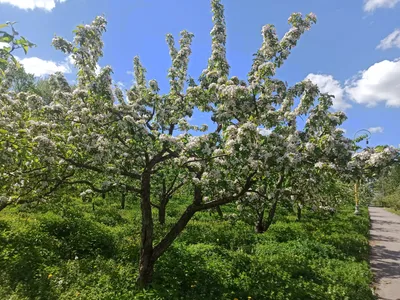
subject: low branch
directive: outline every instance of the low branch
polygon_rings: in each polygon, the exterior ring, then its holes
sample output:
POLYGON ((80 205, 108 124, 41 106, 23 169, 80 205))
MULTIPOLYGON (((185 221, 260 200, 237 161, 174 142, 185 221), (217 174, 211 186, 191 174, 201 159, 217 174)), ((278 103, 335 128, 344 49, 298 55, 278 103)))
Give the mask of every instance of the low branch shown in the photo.
POLYGON ((224 155, 219 155, 207 158, 202 158, 196 159, 189 161, 187 161, 180 166, 184 166, 190 163, 196 162, 207 161, 205 160, 210 160, 222 157, 225 157, 229 155, 226 154, 222 154, 224 155))
POLYGON ((160 208, 160 206, 152 202, 150 202, 151 206, 159 210, 160 208))
POLYGON ((153 109, 151 115, 147 121, 146 122, 146 126, 147 126, 149 130, 154 131, 154 129, 150 124, 149 122, 152 120, 155 114, 155 109, 156 105, 154 103, 153 109))
POLYGON ((182 187, 184 186, 186 182, 182 182, 175 187, 174 188, 167 192, 167 196, 169 197, 173 197, 171 196, 182 187))
POLYGON ((254 193, 261 197, 265 199, 268 199, 268 197, 264 194, 258 191, 254 190, 248 190, 248 192, 254 193))
POLYGON ((67 181, 63 183, 66 184, 71 185, 80 184, 87 185, 94 191, 98 193, 105 193, 110 191, 114 189, 116 187, 112 186, 111 186, 105 189, 98 188, 91 182, 87 180, 77 180, 75 181, 67 181))
POLYGON ((152 260, 155 261, 164 253, 186 226, 195 213, 199 211, 211 208, 234 201, 245 194, 250 188, 254 182, 252 179, 256 173, 256 171, 247 178, 245 185, 240 193, 235 196, 229 197, 214 201, 201 205, 194 203, 188 206, 187 208, 180 218, 171 229, 165 236, 154 248, 152 256, 152 260))
POLYGON ((251 187, 254 183, 254 181, 252 181, 252 179, 256 173, 257 172, 253 172, 246 180, 246 182, 243 188, 238 194, 227 197, 209 202, 205 203, 200 206, 196 207, 196 211, 200 211, 212 208, 229 203, 230 203, 237 200, 241 197, 245 195, 246 191, 247 193, 251 187))

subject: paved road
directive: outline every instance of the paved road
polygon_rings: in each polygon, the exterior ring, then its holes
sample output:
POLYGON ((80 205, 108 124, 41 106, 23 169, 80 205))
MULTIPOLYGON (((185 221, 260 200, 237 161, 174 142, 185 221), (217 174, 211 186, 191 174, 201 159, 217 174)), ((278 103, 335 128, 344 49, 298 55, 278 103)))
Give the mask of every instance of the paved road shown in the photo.
POLYGON ((379 299, 388 300, 400 300, 400 216, 391 213, 382 208, 374 207, 370 207, 369 211, 372 223, 372 227, 370 231, 371 241, 371 267, 375 275, 376 291, 379 299))

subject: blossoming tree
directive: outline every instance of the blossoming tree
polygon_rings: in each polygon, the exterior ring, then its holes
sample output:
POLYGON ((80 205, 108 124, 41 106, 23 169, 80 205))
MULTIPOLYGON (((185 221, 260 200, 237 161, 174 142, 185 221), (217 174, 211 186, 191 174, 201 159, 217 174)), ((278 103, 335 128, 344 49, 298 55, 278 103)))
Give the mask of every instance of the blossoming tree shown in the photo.
POLYGON ((302 35, 316 20, 315 15, 310 14, 303 18, 298 12, 289 18, 290 30, 279 40, 273 25, 267 25, 262 28, 263 43, 256 53, 247 80, 229 76, 229 65, 226 59, 226 29, 222 5, 219 0, 212 0, 213 21, 211 57, 198 82, 187 76, 193 34, 183 30, 177 46, 172 35, 167 35, 167 42, 170 50, 171 66, 169 70, 170 89, 166 94, 161 94, 156 80, 146 80, 146 71, 137 56, 133 61, 135 83, 125 96, 119 88, 113 86, 111 66, 105 67, 96 75, 96 65, 102 54, 102 34, 106 28, 106 20, 99 16, 89 25, 81 25, 76 28, 74 41, 70 42, 60 37, 53 38, 53 46, 72 57, 78 70, 77 85, 73 90, 61 73, 54 75, 52 101, 46 105, 38 95, 8 93, 4 88, 0 99, 2 107, 1 128, 11 135, 22 130, 26 144, 20 147, 30 150, 25 164, 27 171, 14 178, 15 191, 4 190, 2 194, 8 197, 7 204, 17 203, 22 194, 26 198, 45 199, 64 186, 77 186, 85 196, 92 193, 104 193, 116 190, 138 194, 140 198, 141 220, 141 246, 138 283, 142 288, 151 282, 155 263, 179 235, 195 213, 238 201, 250 193, 265 194, 261 189, 263 182, 268 181, 274 192, 279 193, 290 183, 290 173, 299 168, 313 167, 317 162, 338 164, 340 153, 347 153, 345 148, 347 141, 335 128, 344 119, 341 114, 327 113, 332 101, 328 95, 320 95, 317 87, 307 80, 289 87, 282 81, 275 78, 276 71, 284 63, 302 35), (155 240, 152 211, 158 205, 153 198, 159 185, 165 186, 161 199, 168 203, 171 193, 183 183, 192 187, 192 201, 161 240, 155 240), (216 129, 212 131, 205 126, 198 127, 189 123, 195 109, 209 113, 216 129), (297 119, 302 116, 309 116, 304 130, 298 130, 297 119), (177 175, 175 182, 163 183, 165 174, 177 175), (316 160, 317 150, 323 154, 324 160, 316 160), (262 134, 262 128, 274 131, 269 135, 262 134))
POLYGON ((355 152, 352 157, 347 166, 347 172, 343 174, 347 178, 355 182, 355 214, 359 214, 359 188, 361 181, 375 178, 386 168, 391 165, 399 159, 400 151, 392 146, 380 146, 373 148, 367 148, 359 152, 355 152))
POLYGON ((284 122, 278 122, 270 129, 271 133, 266 136, 266 147, 272 147, 268 153, 273 153, 265 167, 265 175, 247 192, 246 196, 239 200, 239 208, 249 215, 254 215, 256 232, 262 233, 268 229, 272 222, 279 202, 286 201, 296 202, 300 208, 307 202, 313 202, 318 192, 327 182, 329 177, 336 173, 340 174, 344 169, 351 156, 352 141, 343 136, 343 131, 337 128, 346 118, 343 112, 331 112, 332 101, 330 95, 322 94, 318 100, 318 104, 314 106, 313 102, 302 98, 297 107, 292 110, 290 106, 285 103, 286 111, 282 111, 282 118, 289 113, 296 117, 284 122), (306 117, 305 125, 301 128, 297 123, 296 119, 302 116, 306 117), (265 212, 268 208, 268 214, 265 221, 265 212))

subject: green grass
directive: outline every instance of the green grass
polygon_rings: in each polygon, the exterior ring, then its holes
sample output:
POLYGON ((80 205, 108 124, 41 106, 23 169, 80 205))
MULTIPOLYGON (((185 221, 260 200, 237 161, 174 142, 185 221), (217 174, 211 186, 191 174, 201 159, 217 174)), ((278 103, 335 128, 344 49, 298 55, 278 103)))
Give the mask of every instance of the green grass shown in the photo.
MULTIPOLYGON (((139 219, 138 208, 134 205, 123 211, 109 205, 104 205, 93 212, 90 205, 71 200, 63 205, 48 206, 33 210, 8 209, 0 213, 0 291, 0 299, 212 299, 374 299, 370 290, 371 274, 368 264, 368 238, 369 222, 366 209, 362 209, 362 216, 353 216, 353 208, 340 210, 334 217, 327 217, 306 213, 300 223, 291 214, 283 215, 265 234, 256 234, 251 226, 240 221, 222 220, 207 212, 196 215, 187 228, 173 245, 157 263, 152 287, 146 291, 138 291, 134 285, 137 274, 137 263, 139 255, 139 219)), ((184 203, 172 203, 171 212, 167 218, 167 226, 172 224, 184 207, 184 203)), ((156 225, 156 237, 161 238, 166 228, 156 225)), ((234 212, 232 208, 227 207, 224 212, 234 212)))

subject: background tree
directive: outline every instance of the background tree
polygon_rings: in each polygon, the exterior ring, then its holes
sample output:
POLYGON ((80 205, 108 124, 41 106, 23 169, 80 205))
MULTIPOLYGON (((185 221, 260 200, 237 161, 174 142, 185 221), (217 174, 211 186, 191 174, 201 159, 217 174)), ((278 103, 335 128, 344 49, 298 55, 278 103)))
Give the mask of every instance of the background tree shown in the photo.
POLYGON ((346 173, 344 173, 345 177, 349 180, 355 181, 355 201, 356 205, 355 214, 359 213, 358 209, 360 189, 360 184, 364 181, 369 181, 376 178, 388 167, 392 165, 398 161, 399 155, 399 150, 391 146, 378 146, 374 148, 367 148, 359 152, 354 153, 351 160, 348 164, 346 173))
POLYGON ((339 174, 346 166, 351 156, 352 144, 351 140, 344 137, 342 131, 337 129, 347 117, 341 112, 330 112, 332 101, 330 95, 320 95, 318 104, 314 107, 313 102, 306 98, 301 99, 298 106, 292 110, 288 103, 284 103, 285 110, 283 110, 284 115, 291 114, 293 118, 282 124, 273 124, 270 134, 265 138, 270 140, 265 145, 274 145, 270 152, 276 154, 275 160, 270 162, 264 178, 250 190, 247 197, 242 199, 240 207, 254 210, 256 228, 256 232, 262 233, 267 230, 272 223, 279 202, 286 201, 295 201, 300 207, 313 200, 309 196, 318 194, 318 188, 326 185, 324 181, 335 173, 339 174), (305 126, 301 129, 297 127, 296 117, 306 116, 305 126), (269 209, 266 217, 265 209, 269 209))
POLYGON ((396 210, 400 210, 400 202, 399 198, 400 192, 400 166, 398 160, 391 165, 386 168, 381 172, 376 180, 371 183, 374 193, 372 200, 374 204, 388 207, 392 208, 396 210))
POLYGON ((11 89, 17 93, 22 92, 35 92, 35 76, 32 74, 27 74, 23 66, 20 66, 19 68, 15 70, 15 74, 13 75, 13 79, 11 89))

